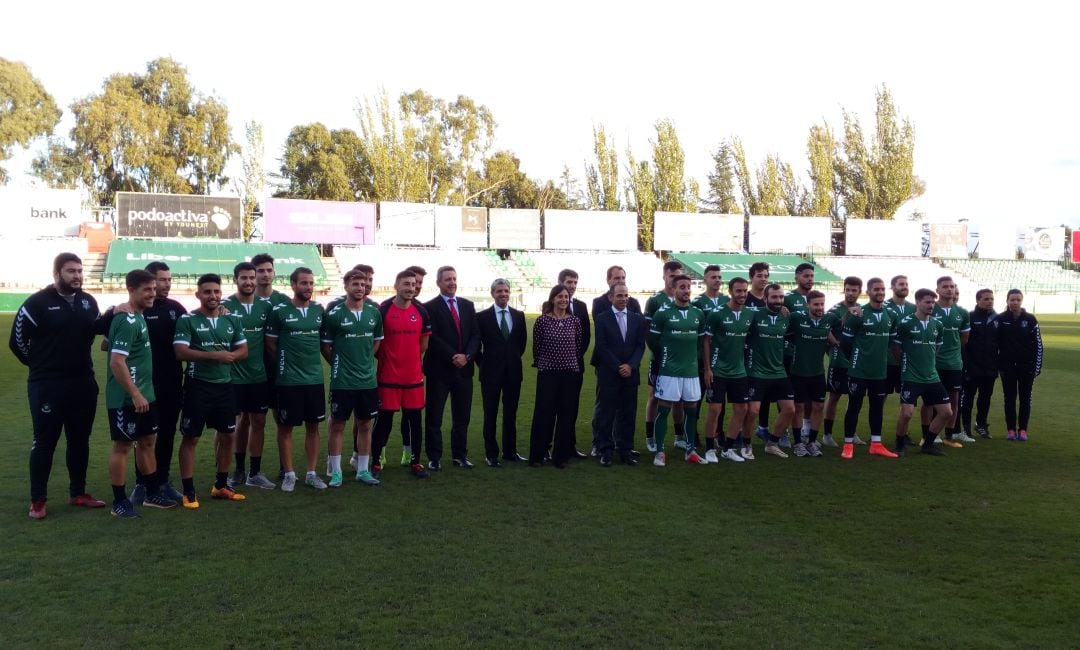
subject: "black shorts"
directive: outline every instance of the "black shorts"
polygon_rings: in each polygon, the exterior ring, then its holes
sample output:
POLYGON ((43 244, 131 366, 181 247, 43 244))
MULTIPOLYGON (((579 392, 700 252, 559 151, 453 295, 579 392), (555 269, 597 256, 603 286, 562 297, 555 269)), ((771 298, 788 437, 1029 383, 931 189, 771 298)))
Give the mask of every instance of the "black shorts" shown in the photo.
POLYGON ((869 379, 850 377, 848 379, 848 395, 867 395, 881 397, 888 395, 890 391, 887 383, 887 379, 869 379))
POLYGON ((748 401, 753 402, 766 402, 773 403, 786 400, 794 400, 794 394, 791 383, 788 377, 773 379, 749 378, 748 401))
POLYGON ((889 365, 887 368, 887 374, 886 379, 890 393, 900 393, 902 384, 901 375, 901 369, 899 365, 889 365))
POLYGON ((180 422, 180 433, 185 437, 199 437, 207 427, 219 432, 233 433, 236 428, 236 404, 232 384, 216 384, 189 378, 185 381, 184 394, 184 402, 180 422))
POLYGON ((962 369, 947 369, 937 368, 937 372, 942 384, 947 391, 960 391, 963 387, 963 373, 962 369))
POLYGON ((949 396, 944 386, 940 383, 929 383, 903 382, 900 393, 901 399, 901 404, 910 405, 914 405, 921 396, 923 400, 924 405, 931 406, 946 404, 950 402, 949 396))
POLYGON ((277 403, 274 411, 276 420, 280 425, 293 426, 324 421, 326 412, 326 404, 324 388, 323 384, 299 386, 277 386, 277 403))
POLYGON ((378 413, 380 402, 376 388, 354 390, 330 389, 329 403, 330 416, 332 420, 347 421, 351 415, 359 421, 368 421, 374 418, 378 413))
POLYGON ((829 392, 840 395, 848 394, 848 369, 841 367, 829 367, 827 377, 827 384, 829 392))
POLYGON ((250 413, 265 414, 270 406, 270 387, 267 382, 247 384, 233 384, 234 395, 237 413, 250 413))
POLYGON ((723 378, 714 376, 712 384, 706 392, 706 397, 709 403, 717 403, 722 404, 726 401, 735 404, 746 404, 749 400, 749 394, 748 378, 744 377, 738 378, 723 378))
POLYGON ((821 403, 825 401, 826 389, 826 379, 824 373, 813 377, 791 376, 791 381, 794 394, 794 401, 799 404, 805 404, 811 402, 816 402, 821 403))
POLYGON ((158 429, 158 412, 156 403, 150 403, 148 411, 140 414, 135 412, 134 406, 127 406, 120 408, 108 409, 109 427, 112 441, 132 442, 142 437, 156 434, 158 429))

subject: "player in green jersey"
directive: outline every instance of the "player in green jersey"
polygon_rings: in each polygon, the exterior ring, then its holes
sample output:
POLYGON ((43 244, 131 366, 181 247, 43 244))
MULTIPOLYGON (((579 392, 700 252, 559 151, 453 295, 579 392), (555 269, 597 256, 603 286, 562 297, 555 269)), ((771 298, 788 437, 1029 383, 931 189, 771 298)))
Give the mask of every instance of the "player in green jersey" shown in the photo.
POLYGON ((288 492, 294 491, 296 482, 292 459, 292 434, 294 426, 305 425, 306 484, 318 490, 326 489, 327 485, 315 470, 320 447, 320 433, 319 424, 325 417, 325 399, 320 342, 324 309, 312 299, 315 283, 312 269, 299 267, 289 276, 294 296, 289 302, 279 304, 269 315, 265 335, 265 347, 276 361, 277 373, 277 400, 275 411, 279 452, 284 471, 281 490, 288 492))
POLYGON ((881 278, 871 278, 867 283, 868 303, 845 319, 841 344, 849 354, 850 366, 848 373, 849 400, 844 423, 844 445, 841 457, 845 459, 853 458, 854 437, 863 400, 869 394, 869 419, 871 434, 869 454, 896 459, 896 455, 881 443, 884 403, 888 391, 886 383, 887 371, 887 357, 890 353, 891 338, 895 325, 895 315, 884 309, 885 285, 881 278))
POLYGON ((705 460, 694 451, 694 433, 701 393, 700 381, 701 339, 704 333, 705 313, 690 304, 691 279, 684 274, 673 277, 674 296, 670 307, 654 312, 650 322, 647 341, 658 364, 655 391, 657 402, 657 414, 654 428, 656 451, 654 466, 666 465, 666 455, 663 447, 667 429, 667 416, 677 402, 682 404, 685 427, 685 461, 694 464, 705 464, 705 460))
MULTIPOLYGON (((747 368, 749 377, 749 416, 756 419, 764 404, 777 403, 779 413, 768 436, 764 452, 782 458, 789 457, 779 446, 780 437, 791 424, 795 416, 794 396, 790 380, 784 365, 784 348, 791 315, 784 309, 784 290, 776 283, 765 286, 766 309, 755 312, 747 338, 749 352, 747 368)), ((745 460, 754 460, 751 439, 746 439, 742 454, 745 460)))
MULTIPOLYGON (((896 275, 890 279, 890 287, 892 295, 885 303, 885 308, 895 314, 897 323, 915 312, 915 304, 906 300, 909 295, 909 283, 907 277, 903 275, 896 275)), ((900 393, 901 382, 899 362, 890 354, 888 359, 887 380, 890 392, 900 393)))
MULTIPOLYGON (((693 300, 692 304, 702 310, 707 319, 711 312, 724 306, 728 303, 729 298, 721 293, 723 282, 722 274, 719 265, 712 264, 705 267, 703 272, 705 291, 693 300)), ((715 431, 706 430, 706 437, 714 433, 718 435, 722 433, 724 402, 719 402, 720 414, 714 423, 715 431)), ((703 400, 710 387, 701 375, 703 400)), ((695 439, 695 447, 699 446, 699 441, 695 439)), ((708 356, 702 358, 707 361, 708 356)), ((699 414, 701 405, 699 401, 699 414)))
MULTIPOLYGON (((683 274, 683 265, 676 260, 670 260, 663 265, 663 275, 664 289, 649 298, 646 302, 643 313, 646 319, 646 323, 650 323, 655 314, 664 310, 672 304, 675 291, 673 281, 675 277, 683 274)), ((649 452, 655 453, 659 450, 654 439, 654 431, 658 408, 658 403, 655 393, 655 384, 658 373, 658 359, 652 354, 648 374, 649 396, 647 400, 645 421, 646 433, 646 447, 649 452)), ((684 420, 681 402, 671 410, 676 429, 676 442, 685 441, 683 430, 684 420)))
POLYGON ((943 455, 933 443, 938 434, 952 418, 953 406, 945 388, 940 381, 937 362, 945 328, 941 321, 933 317, 937 294, 928 289, 919 289, 915 294, 916 312, 900 321, 893 336, 893 352, 901 367, 901 405, 896 428, 896 453, 903 455, 910 438, 907 432, 918 399, 922 398, 924 406, 933 410, 934 416, 923 432, 922 452, 932 455, 943 455))
MULTIPOLYGON (((814 282, 815 266, 807 261, 796 266, 794 274, 797 287, 785 294, 784 304, 790 314, 803 313, 808 313, 808 295, 813 290, 814 282)), ((800 429, 799 442, 803 442, 808 438, 811 413, 811 405, 808 403, 803 405, 803 410, 797 410, 796 415, 792 423, 792 431, 796 425, 801 425, 800 429)), ((785 346, 785 366, 790 370, 793 350, 790 339, 785 346)), ((786 431, 780 442, 780 447, 791 447, 791 433, 786 431)))
MULTIPOLYGON (((328 448, 329 487, 339 487, 342 483, 341 458, 345 425, 351 415, 356 420, 355 447, 362 456, 370 456, 372 423, 379 410, 376 376, 375 356, 383 336, 382 316, 377 306, 366 300, 366 275, 362 270, 354 269, 344 275, 346 299, 328 312, 324 320, 321 339, 323 356, 330 365, 330 418, 328 448)), ((357 471, 356 480, 369 485, 378 485, 378 480, 365 468, 357 471)))
POLYGON ((246 499, 227 484, 228 470, 232 459, 236 421, 236 406, 232 383, 232 364, 247 358, 248 350, 243 325, 238 317, 233 315, 219 316, 219 309, 222 293, 220 275, 206 273, 197 280, 197 297, 200 303, 199 308, 182 316, 178 321, 173 343, 176 359, 186 362, 183 406, 181 414, 181 442, 179 458, 184 508, 199 509, 194 483, 195 450, 204 428, 208 426, 216 431, 215 444, 216 475, 210 496, 215 499, 238 501, 246 499))
MULTIPOLYGON (((830 334, 829 365, 826 381, 828 392, 823 412, 823 432, 822 441, 824 447, 838 447, 832 434, 839 400, 848 393, 848 378, 847 374, 850 363, 847 355, 840 346, 844 321, 851 312, 861 312, 858 301, 863 289, 863 281, 855 276, 849 276, 844 279, 844 300, 832 307, 828 313, 834 317, 834 323, 830 334)), ((854 440, 855 444, 865 444, 856 434, 854 440)))
POLYGON ((792 351, 792 358, 789 372, 794 393, 796 414, 809 412, 810 417, 806 420, 807 441, 796 443, 794 452, 797 457, 817 457, 822 455, 820 445, 817 440, 818 432, 821 427, 826 390, 826 378, 823 364, 831 336, 831 329, 836 317, 825 312, 825 295, 818 291, 810 291, 807 296, 807 312, 792 311, 788 336, 792 351))
POLYGON ((266 321, 273 308, 270 301, 256 299, 256 268, 250 262, 241 262, 234 267, 234 278, 236 293, 221 303, 229 313, 240 320, 248 347, 248 354, 245 359, 234 362, 231 367, 232 383, 238 416, 235 438, 233 486, 242 484, 272 490, 276 487, 261 471, 261 463, 265 440, 265 422, 270 399, 265 360, 264 339, 266 321), (250 472, 245 468, 248 453, 250 456, 250 472))
POLYGON ((718 462, 715 446, 717 433, 722 421, 724 401, 730 402, 732 407, 720 457, 736 462, 744 462, 743 457, 736 448, 740 431, 749 431, 755 421, 748 414, 748 382, 745 364, 746 337, 753 319, 753 313, 745 308, 749 282, 739 276, 729 282, 729 302, 708 314, 703 341, 703 358, 707 361, 704 371, 709 407, 706 420, 706 461, 712 463, 718 462))
MULTIPOLYGON (((949 394, 951 404, 956 405, 960 404, 960 392, 963 387, 963 348, 967 343, 971 329, 969 312, 956 303, 956 282, 949 276, 941 276, 936 282, 938 299, 933 311, 933 317, 941 322, 944 327, 942 342, 937 359, 937 369, 942 382, 949 394)), ((974 438, 966 435, 960 436, 959 417, 959 408, 953 408, 953 416, 945 428, 944 445, 956 448, 962 447, 962 442, 975 442, 974 438)), ((932 406, 924 403, 922 410, 922 421, 924 426, 929 424, 934 416, 932 406)))
POLYGON ((155 294, 155 280, 152 274, 143 270, 132 270, 125 277, 130 312, 117 314, 110 325, 106 403, 113 447, 108 460, 108 468, 114 499, 112 514, 122 518, 132 518, 140 516, 127 496, 125 481, 128 454, 136 441, 136 462, 144 473, 145 487, 143 506, 171 509, 177 505, 175 501, 162 494, 156 469, 155 444, 157 425, 149 332, 141 312, 153 305, 155 294))

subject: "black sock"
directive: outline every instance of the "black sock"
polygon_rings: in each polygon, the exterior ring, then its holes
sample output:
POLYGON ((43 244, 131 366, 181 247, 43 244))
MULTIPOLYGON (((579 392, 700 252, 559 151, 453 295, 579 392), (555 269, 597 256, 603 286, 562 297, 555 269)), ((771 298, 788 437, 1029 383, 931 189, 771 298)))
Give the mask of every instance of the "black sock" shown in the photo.
POLYGON ((904 450, 907 444, 908 436, 904 435, 902 436, 897 436, 896 441, 896 450, 900 451, 904 450))
POLYGON ((715 446, 716 438, 707 437, 705 441, 706 450, 714 450, 715 446))
POLYGON ((159 476, 155 473, 143 476, 146 494, 152 496, 157 494, 160 487, 159 476))
POLYGON ((260 473, 261 469, 261 456, 251 456, 250 461, 250 476, 254 476, 260 473))
POLYGON ((650 421, 646 421, 645 425, 646 431, 646 437, 650 438, 654 437, 654 422, 650 421))
POLYGON ((930 431, 928 427, 924 427, 925 431, 923 435, 923 440, 922 447, 931 447, 935 438, 936 438, 936 434, 930 431))
POLYGON ((127 499, 126 489, 126 485, 112 485, 113 496, 114 498, 114 503, 123 501, 127 499))
POLYGON ((193 477, 189 478, 182 478, 183 493, 190 498, 195 496, 195 491, 193 477))
POLYGON ((921 428, 921 431, 924 438, 930 433, 929 425, 928 425, 923 424, 921 428))
POLYGON ((228 472, 217 472, 215 476, 215 480, 214 487, 220 489, 227 487, 227 482, 228 472))
POLYGON ((808 436, 808 442, 812 443, 817 441, 818 431, 814 429, 809 429, 808 436))
POLYGON ((234 469, 238 472, 243 473, 245 470, 245 465, 246 453, 242 452, 235 452, 234 455, 236 468, 234 469))
POLYGON ((685 421, 681 421, 677 422, 674 422, 675 435, 681 437, 685 438, 685 421))
POLYGON ((832 419, 824 419, 824 435, 831 436, 833 432, 833 428, 834 420, 832 419))
POLYGON ((773 444, 778 444, 780 439, 779 437, 770 433, 768 437, 769 442, 773 444))
POLYGON ((745 438, 741 433, 736 436, 735 441, 737 445, 741 448, 741 447, 745 446, 745 438))
POLYGON ((736 439, 725 437, 723 443, 723 447, 724 451, 731 450, 737 441, 737 437, 736 439))

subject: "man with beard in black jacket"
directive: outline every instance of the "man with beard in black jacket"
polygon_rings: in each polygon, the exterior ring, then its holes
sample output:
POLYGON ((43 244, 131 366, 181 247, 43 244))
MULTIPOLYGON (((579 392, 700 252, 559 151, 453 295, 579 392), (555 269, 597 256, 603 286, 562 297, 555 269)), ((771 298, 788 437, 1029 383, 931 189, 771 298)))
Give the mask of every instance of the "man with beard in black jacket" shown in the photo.
POLYGON ((970 323, 971 329, 968 342, 964 349, 964 383, 961 398, 962 439, 966 441, 972 432, 976 432, 983 438, 991 438, 987 420, 992 395, 997 376, 997 342, 993 325, 998 313, 994 311, 994 295, 992 290, 985 288, 976 292, 976 306, 970 313, 970 323), (975 410, 974 429, 972 427, 972 415, 975 410))

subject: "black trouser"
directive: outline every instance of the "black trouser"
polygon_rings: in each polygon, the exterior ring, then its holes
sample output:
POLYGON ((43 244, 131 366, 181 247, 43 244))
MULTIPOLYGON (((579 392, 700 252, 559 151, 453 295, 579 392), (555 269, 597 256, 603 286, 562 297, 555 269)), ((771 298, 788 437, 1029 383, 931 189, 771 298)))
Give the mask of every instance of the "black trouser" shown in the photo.
MULTIPOLYGON (((155 446, 156 474, 158 478, 158 485, 163 485, 169 481, 170 468, 172 460, 178 420, 180 415, 183 400, 181 386, 170 388, 155 386, 156 406, 158 417, 158 428, 155 446)), ((135 461, 135 476, 137 484, 144 485, 144 475, 135 461)))
POLYGON ((970 434, 973 430, 972 425, 972 413, 974 407, 975 413, 975 418, 974 422, 977 427, 986 427, 991 399, 996 381, 996 376, 987 376, 965 377, 961 399, 961 420, 963 428, 970 434))
POLYGON ((572 370, 549 370, 537 372, 536 393, 531 431, 529 463, 541 463, 547 450, 554 440, 553 460, 557 463, 564 463, 574 454, 573 435, 573 420, 570 416, 575 409, 580 390, 580 373, 572 370))
POLYGON ((504 458, 513 457, 517 452, 517 431, 516 422, 521 386, 521 381, 500 381, 481 382, 481 387, 484 417, 483 426, 483 434, 486 458, 493 459, 497 458, 500 452, 496 437, 497 421, 501 396, 503 409, 502 432, 502 453, 504 458))
MULTIPOLYGON (((573 377, 568 380, 574 383, 572 387, 573 395, 570 401, 569 408, 565 418, 567 419, 571 437, 571 445, 574 450, 577 449, 576 426, 579 410, 580 395, 583 384, 583 372, 577 372, 573 377)), ((556 426, 562 423, 557 422, 556 426)))
POLYGON ((443 453, 442 424, 446 401, 450 397, 452 422, 451 429, 451 457, 455 459, 467 457, 467 435, 470 418, 473 389, 473 381, 471 376, 456 373, 447 378, 438 378, 428 375, 426 393, 425 437, 428 459, 434 461, 441 460, 443 453))
MULTIPOLYGON (((377 463, 388 441, 392 428, 395 412, 388 410, 379 410, 372 433, 371 458, 377 463)), ((407 424, 406 428, 409 433, 409 438, 404 444, 410 446, 413 463, 418 463, 421 450, 421 422, 420 409, 404 409, 403 414, 403 425, 407 424)))
POLYGON ((1001 372, 1001 377, 1003 386, 1004 410, 1007 429, 1012 430, 1027 430, 1030 416, 1032 391, 1035 377, 1032 373, 1014 369, 1008 369, 1001 372), (1019 418, 1017 414, 1016 399, 1019 399, 1019 418))
POLYGON ((633 443, 633 435, 636 425, 638 385, 623 381, 603 381, 598 378, 596 403, 593 422, 593 438, 597 453, 600 457, 611 456, 615 451, 624 459, 629 458, 633 443))
POLYGON ((89 458, 89 441, 96 412, 99 389, 93 377, 35 381, 27 383, 28 400, 33 428, 33 441, 29 458, 31 501, 44 501, 47 497, 47 490, 55 450, 62 432, 67 436, 66 460, 69 476, 69 494, 73 497, 86 493, 86 477, 89 458))
POLYGON ((845 439, 853 438, 856 434, 859 417, 864 397, 869 393, 869 416, 870 434, 875 435, 881 435, 883 424, 883 415, 886 396, 871 389, 864 387, 859 390, 850 391, 848 395, 849 399, 848 406, 844 419, 844 435, 845 439))

